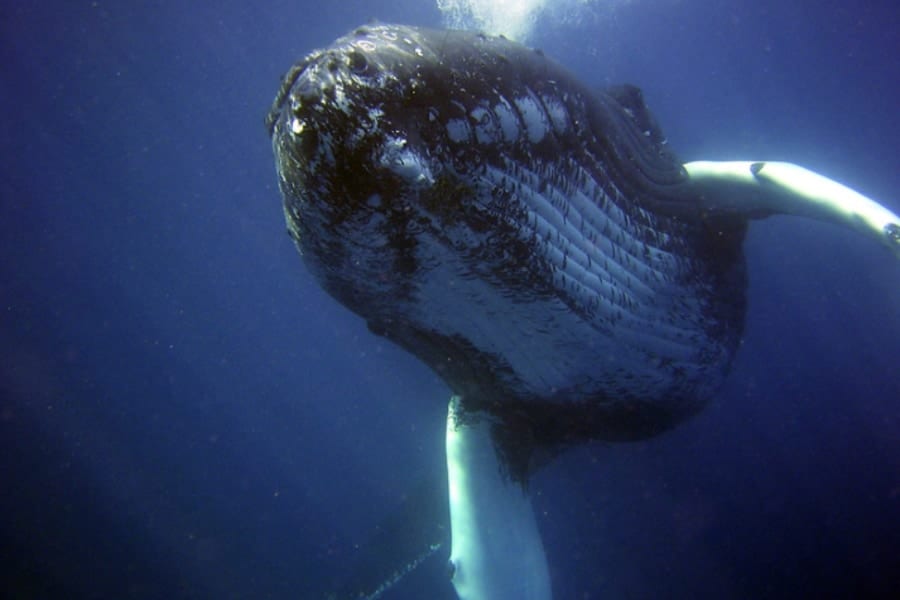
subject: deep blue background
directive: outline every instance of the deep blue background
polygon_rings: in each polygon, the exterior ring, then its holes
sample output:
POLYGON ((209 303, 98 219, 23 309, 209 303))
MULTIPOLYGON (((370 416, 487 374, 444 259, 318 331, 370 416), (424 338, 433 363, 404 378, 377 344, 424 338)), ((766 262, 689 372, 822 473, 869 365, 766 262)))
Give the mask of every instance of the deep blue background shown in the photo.
MULTIPOLYGON (((4 3, 0 10, 0 478, 1 592, 15 598, 303 598, 338 575, 376 524, 421 477, 443 470, 443 422, 448 392, 437 377, 378 337, 315 287, 285 234, 270 149, 261 120, 290 62, 371 17, 437 26, 440 16, 429 1, 351 2, 327 9, 325 3, 109 2, 4 3)), ((758 597, 887 596, 900 585, 900 267, 884 248, 836 227, 781 217, 754 224, 746 246, 751 269, 750 309, 744 343, 725 389, 704 414, 655 441, 625 446, 590 446, 571 452, 541 472, 532 484, 558 598, 758 597)), ((685 159, 788 159, 832 176, 900 211, 900 60, 900 6, 893 2, 692 1, 624 2, 613 10, 593 10, 580 25, 541 25, 533 41, 594 85, 630 81, 642 86, 670 141, 685 159)), ((453 598, 439 559, 398 589, 397 598, 453 598)))

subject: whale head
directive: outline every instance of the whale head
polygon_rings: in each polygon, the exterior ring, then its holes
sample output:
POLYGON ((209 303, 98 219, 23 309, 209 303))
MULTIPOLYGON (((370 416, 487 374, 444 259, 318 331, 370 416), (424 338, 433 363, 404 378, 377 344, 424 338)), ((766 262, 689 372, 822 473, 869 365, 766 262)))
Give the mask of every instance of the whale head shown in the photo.
POLYGON ((440 212, 447 186, 453 185, 438 155, 446 145, 441 131, 446 114, 435 108, 434 83, 452 70, 442 66, 429 42, 418 30, 399 26, 363 26, 324 49, 313 52, 289 71, 267 121, 273 141, 288 228, 311 270, 330 293, 371 321, 391 321, 390 311, 379 300, 402 296, 424 266, 416 247, 420 228, 429 226, 426 206, 440 212))
MULTIPOLYGON (((427 252, 419 242, 423 230, 443 227, 448 219, 456 220, 479 199, 471 175, 486 152, 496 153, 498 144, 510 145, 526 132, 521 113, 504 99, 500 88, 504 65, 520 53, 520 47, 502 38, 462 32, 437 32, 395 25, 363 26, 301 60, 288 72, 267 121, 272 136, 289 233, 295 239, 307 263, 328 291, 353 308, 363 303, 370 309, 378 297, 402 295, 439 256, 427 252), (502 116, 475 108, 491 96, 501 104, 502 116)), ((479 227, 486 230, 496 226, 485 218, 479 227)), ((484 236, 482 231, 468 231, 473 240, 484 236)), ((370 317, 370 324, 391 319, 370 317)))

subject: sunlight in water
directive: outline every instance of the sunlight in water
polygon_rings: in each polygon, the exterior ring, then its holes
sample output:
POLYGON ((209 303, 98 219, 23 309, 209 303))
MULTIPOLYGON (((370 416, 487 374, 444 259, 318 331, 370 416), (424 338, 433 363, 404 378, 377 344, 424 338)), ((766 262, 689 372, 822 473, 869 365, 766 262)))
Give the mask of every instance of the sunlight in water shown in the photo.
POLYGON ((502 34, 511 39, 526 42, 539 19, 555 21, 578 21, 580 14, 594 4, 604 3, 604 0, 436 0, 438 8, 442 12, 445 25, 450 28, 476 30, 492 34, 502 34))

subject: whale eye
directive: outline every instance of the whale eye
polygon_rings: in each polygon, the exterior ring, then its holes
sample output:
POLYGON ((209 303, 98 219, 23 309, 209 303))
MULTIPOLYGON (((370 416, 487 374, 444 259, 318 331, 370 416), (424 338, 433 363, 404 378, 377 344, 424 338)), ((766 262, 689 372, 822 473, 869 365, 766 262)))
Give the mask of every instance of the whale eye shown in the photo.
POLYGON ((369 61, 363 53, 359 51, 352 51, 348 57, 348 67, 354 74, 362 76, 368 75, 370 72, 370 68, 369 61))

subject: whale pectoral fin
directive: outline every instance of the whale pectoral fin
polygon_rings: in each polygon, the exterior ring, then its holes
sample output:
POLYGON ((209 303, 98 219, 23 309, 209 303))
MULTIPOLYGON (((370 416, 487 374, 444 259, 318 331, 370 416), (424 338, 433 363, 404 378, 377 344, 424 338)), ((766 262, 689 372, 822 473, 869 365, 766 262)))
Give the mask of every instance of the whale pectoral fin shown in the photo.
POLYGON ((791 163, 768 161, 697 161, 683 164, 689 176, 687 187, 702 209, 721 214, 735 214, 753 218, 777 214, 786 214, 813 218, 851 227, 877 240, 888 247, 900 258, 900 217, 884 206, 846 186, 817 173, 791 163))
POLYGON ((503 426, 486 413, 463 411, 460 397, 454 396, 449 403, 446 438, 452 547, 450 561, 453 584, 460 600, 489 600, 513 598, 520 600, 550 600, 552 596, 547 562, 533 509, 522 481, 517 479, 498 450, 494 428, 503 426))

